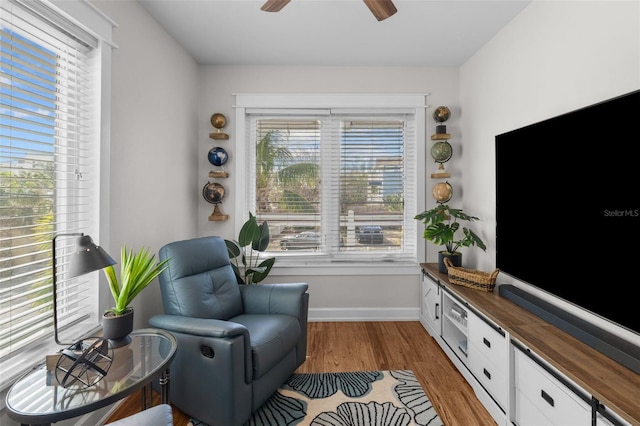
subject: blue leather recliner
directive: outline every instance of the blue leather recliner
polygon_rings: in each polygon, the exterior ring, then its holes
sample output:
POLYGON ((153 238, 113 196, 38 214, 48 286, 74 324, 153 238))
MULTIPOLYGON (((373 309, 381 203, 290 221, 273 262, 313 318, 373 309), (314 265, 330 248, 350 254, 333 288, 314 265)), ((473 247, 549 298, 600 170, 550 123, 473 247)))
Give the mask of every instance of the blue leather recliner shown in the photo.
POLYGON ((224 240, 215 236, 172 242, 162 247, 159 252, 159 260, 170 258, 169 267, 159 277, 164 313, 149 319, 150 326, 170 331, 178 340, 176 355, 170 366, 170 401, 186 414, 212 426, 240 426, 269 398, 306 359, 307 345, 308 285, 304 283, 238 285, 224 240))

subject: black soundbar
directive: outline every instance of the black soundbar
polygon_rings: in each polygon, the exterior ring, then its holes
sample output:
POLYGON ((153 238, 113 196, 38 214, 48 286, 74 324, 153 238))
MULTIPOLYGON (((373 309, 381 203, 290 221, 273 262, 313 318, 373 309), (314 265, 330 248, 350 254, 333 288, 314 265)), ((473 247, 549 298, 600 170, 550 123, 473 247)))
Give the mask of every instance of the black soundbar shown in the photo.
POLYGON ((591 347, 635 372, 640 374, 640 347, 609 332, 552 304, 513 285, 505 284, 499 286, 499 295, 511 301, 571 335, 591 347))

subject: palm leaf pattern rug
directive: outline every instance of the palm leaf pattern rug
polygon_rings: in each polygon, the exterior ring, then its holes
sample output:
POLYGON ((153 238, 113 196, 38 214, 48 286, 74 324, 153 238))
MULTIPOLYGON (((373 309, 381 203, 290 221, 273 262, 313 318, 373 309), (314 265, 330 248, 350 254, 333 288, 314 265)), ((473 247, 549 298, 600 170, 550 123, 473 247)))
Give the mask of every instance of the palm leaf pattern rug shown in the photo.
MULTIPOLYGON (((287 381, 267 402, 254 413, 245 426, 377 426, 440 426, 444 425, 412 371, 408 370, 294 374, 287 381)), ((208 426, 196 419, 191 419, 190 426, 208 426)))

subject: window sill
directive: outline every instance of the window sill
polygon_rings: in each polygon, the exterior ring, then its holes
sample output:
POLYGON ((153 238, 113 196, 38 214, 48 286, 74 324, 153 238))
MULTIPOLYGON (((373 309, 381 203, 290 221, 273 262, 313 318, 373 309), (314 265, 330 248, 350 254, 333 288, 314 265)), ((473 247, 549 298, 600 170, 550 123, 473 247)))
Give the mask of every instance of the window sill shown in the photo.
POLYGON ((333 262, 314 260, 305 260, 289 261, 278 259, 271 272, 271 276, 288 276, 311 275, 324 276, 375 275, 377 276, 418 275, 422 272, 417 262, 401 261, 384 261, 366 262, 360 261, 342 262, 333 262))

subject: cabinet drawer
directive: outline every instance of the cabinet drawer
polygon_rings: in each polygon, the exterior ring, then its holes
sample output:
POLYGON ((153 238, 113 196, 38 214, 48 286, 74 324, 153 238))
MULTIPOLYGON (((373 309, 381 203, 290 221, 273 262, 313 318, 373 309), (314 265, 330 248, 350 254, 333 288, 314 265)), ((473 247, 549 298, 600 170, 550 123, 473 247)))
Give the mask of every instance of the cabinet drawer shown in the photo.
POLYGON ((515 395, 515 405, 517 414, 515 419, 518 426, 534 426, 551 425, 553 423, 543 415, 541 411, 536 408, 519 390, 516 390, 515 395))
POLYGON ((468 365, 472 373, 476 378, 494 398, 503 409, 506 407, 508 389, 507 370, 504 365, 499 367, 485 357, 483 353, 479 351, 475 344, 469 347, 468 365))
POLYGON ((497 331, 480 318, 474 315, 470 315, 468 326, 469 341, 473 345, 489 360, 497 367, 504 369, 508 364, 508 341, 504 335, 497 331))
POLYGON ((519 350, 515 350, 515 357, 516 415, 519 424, 528 424, 526 413, 530 408, 526 405, 526 400, 542 414, 551 424, 564 426, 575 425, 587 425, 591 423, 591 407, 577 395, 519 350))

